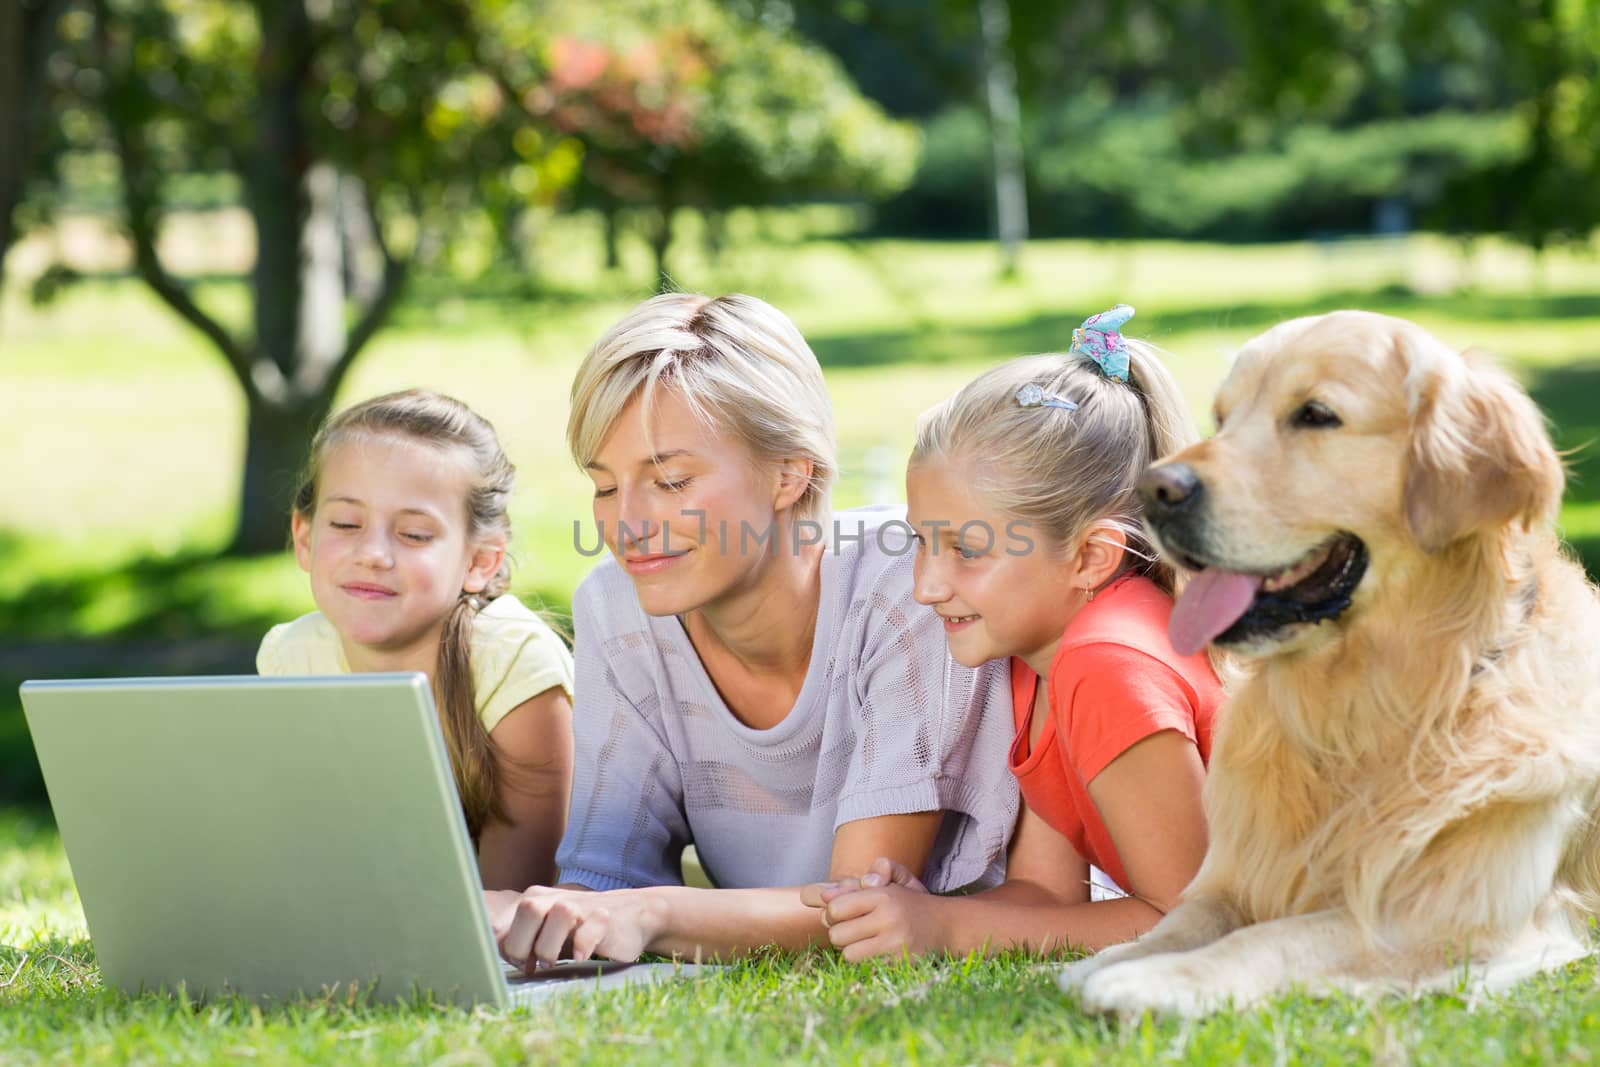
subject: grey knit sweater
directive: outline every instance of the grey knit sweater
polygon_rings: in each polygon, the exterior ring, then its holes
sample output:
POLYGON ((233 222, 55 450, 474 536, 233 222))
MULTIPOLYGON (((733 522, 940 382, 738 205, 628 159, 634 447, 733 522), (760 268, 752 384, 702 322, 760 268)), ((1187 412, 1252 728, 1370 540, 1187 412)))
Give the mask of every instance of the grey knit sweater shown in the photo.
POLYGON ((950 660, 937 616, 912 598, 912 559, 900 510, 864 509, 834 515, 834 529, 845 537, 825 537, 819 609, 809 670, 796 704, 777 726, 761 731, 742 724, 722 702, 677 617, 651 617, 641 609, 628 576, 609 555, 584 579, 575 597, 575 777, 569 823, 558 857, 562 881, 598 889, 679 883, 681 849, 692 842, 711 879, 723 887, 795 886, 827 877, 833 834, 842 823, 876 816, 935 810, 947 812, 924 879, 934 891, 995 883, 1004 876, 1004 851, 1018 811, 1018 789, 1006 766, 1012 731, 1008 677, 1003 660, 972 671, 950 660))

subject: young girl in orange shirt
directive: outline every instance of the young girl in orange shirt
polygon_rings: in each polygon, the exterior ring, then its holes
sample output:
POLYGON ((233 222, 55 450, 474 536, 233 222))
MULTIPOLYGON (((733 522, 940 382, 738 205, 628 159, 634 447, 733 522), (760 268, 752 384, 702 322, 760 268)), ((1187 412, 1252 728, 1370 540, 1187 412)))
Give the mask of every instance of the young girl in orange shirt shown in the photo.
POLYGON ((997 888, 965 896, 934 896, 905 868, 883 861, 861 878, 809 887, 803 892, 848 960, 907 952, 1100 947, 1140 935, 1174 905, 1198 868, 1207 843, 1201 791, 1221 687, 1205 654, 1180 655, 1168 638, 1175 574, 1156 558, 1140 528, 1136 481, 1147 465, 1195 437, 1180 390, 1152 349, 1119 333, 1133 309, 1120 305, 1085 322, 1067 353, 1023 357, 987 373, 923 416, 907 473, 908 519, 917 540, 915 599, 940 614, 952 657, 967 666, 1009 656, 1016 735, 1009 759, 1025 804, 1008 852, 1007 881, 997 888), (1091 900, 1091 864, 1117 885, 1110 899, 1091 900))

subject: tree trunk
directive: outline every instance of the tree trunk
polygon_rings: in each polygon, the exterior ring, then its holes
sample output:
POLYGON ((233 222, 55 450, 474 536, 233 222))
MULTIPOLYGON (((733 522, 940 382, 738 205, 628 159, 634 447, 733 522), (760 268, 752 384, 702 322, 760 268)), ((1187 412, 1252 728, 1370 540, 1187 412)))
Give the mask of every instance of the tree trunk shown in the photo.
POLYGON ((993 158, 997 234, 1000 246, 1002 274, 1011 277, 1018 270, 1022 247, 1028 236, 1027 205, 1020 109, 1015 69, 1011 50, 1008 0, 978 0, 983 42, 984 80, 993 158))
POLYGON ((249 395, 239 522, 229 554, 254 555, 282 552, 289 543, 289 518, 293 494, 303 472, 312 435, 331 410, 332 390, 319 395, 297 398, 287 403, 273 403, 257 395, 249 395))
POLYGON ((621 233, 620 204, 608 200, 601 209, 603 221, 604 261, 605 268, 609 273, 619 269, 621 265, 620 245, 621 233))
POLYGON ((337 379, 327 375, 344 345, 343 265, 339 226, 339 179, 331 164, 315 162, 301 108, 314 48, 303 2, 261 4, 262 37, 260 121, 244 174, 245 194, 257 231, 257 258, 252 277, 256 327, 256 361, 261 364, 246 386, 248 419, 244 468, 239 497, 239 522, 229 554, 249 555, 283 550, 292 493, 312 435, 328 412, 337 379))
POLYGON ((673 292, 678 288, 671 276, 668 257, 673 235, 674 213, 674 198, 670 190, 664 186, 658 198, 657 205, 659 218, 653 231, 651 243, 655 261, 658 293, 673 292))
POLYGON ((365 305, 376 299, 382 288, 381 271, 377 265, 376 237, 365 190, 361 182, 347 175, 342 175, 339 182, 337 217, 340 244, 341 282, 344 293, 359 304, 365 305))
POLYGON ((705 242, 705 247, 708 259, 713 266, 719 265, 722 253, 726 245, 726 212, 715 208, 710 208, 703 211, 705 242))
POLYGON ((3 280, 5 257, 13 238, 13 211, 19 199, 26 163, 25 129, 27 116, 24 94, 24 72, 27 43, 24 36, 24 13, 20 1, 0 2, 0 116, 6 117, 0 124, 0 280, 3 280))
POLYGON ((335 370, 346 344, 341 245, 337 222, 339 202, 338 178, 330 164, 316 163, 307 169, 302 198, 307 205, 300 226, 290 236, 298 253, 289 258, 281 248, 271 260, 294 277, 269 277, 258 262, 257 316, 273 321, 269 305, 262 303, 271 292, 294 292, 299 298, 298 308, 287 308, 269 329, 258 332, 263 352, 276 367, 289 368, 282 378, 254 383, 247 389, 248 415, 245 465, 240 490, 240 520, 229 554, 248 555, 282 550, 292 494, 312 435, 331 409, 333 395, 343 374, 335 370), (266 350, 267 341, 292 344, 288 352, 266 350))
POLYGON ((35 111, 46 60, 53 49, 60 4, 57 0, 0 0, 0 281, 3 281, 5 259, 16 234, 14 216, 30 168, 33 134, 40 120, 35 111))
MULTIPOLYGON (((329 162, 319 161, 307 126, 317 45, 303 0, 257 0, 261 42, 255 70, 258 88, 252 142, 238 147, 239 174, 257 237, 257 259, 250 278, 255 332, 253 343, 237 337, 196 302, 186 282, 167 271, 156 246, 164 207, 148 158, 149 117, 137 109, 109 108, 104 112, 116 149, 124 206, 123 222, 133 243, 137 275, 178 315, 207 338, 226 361, 245 396, 248 418, 238 526, 228 553, 251 554, 283 550, 293 490, 314 431, 329 412, 339 384, 367 342, 386 323, 405 286, 413 256, 397 258, 391 252, 369 195, 341 198, 339 174, 329 162), (372 245, 384 263, 381 284, 348 329, 339 216, 341 203, 367 212, 372 245)), ((112 32, 115 16, 109 3, 97 2, 99 60, 114 95, 132 75, 123 41, 131 35, 112 32)), ((416 239, 419 249, 431 245, 426 231, 416 239)))
POLYGON ((345 299, 343 249, 338 221, 340 193, 337 168, 322 161, 306 169, 307 207, 301 239, 299 262, 301 302, 294 357, 295 385, 306 391, 319 392, 330 367, 337 361, 345 343, 345 299))
POLYGON ((308 134, 302 114, 302 94, 313 56, 311 25, 302 0, 258 4, 261 33, 259 73, 261 87, 256 135, 245 163, 244 193, 257 233, 257 259, 252 275, 257 351, 276 365, 284 380, 294 380, 303 299, 301 263, 303 226, 310 210, 306 173, 311 157, 308 134))

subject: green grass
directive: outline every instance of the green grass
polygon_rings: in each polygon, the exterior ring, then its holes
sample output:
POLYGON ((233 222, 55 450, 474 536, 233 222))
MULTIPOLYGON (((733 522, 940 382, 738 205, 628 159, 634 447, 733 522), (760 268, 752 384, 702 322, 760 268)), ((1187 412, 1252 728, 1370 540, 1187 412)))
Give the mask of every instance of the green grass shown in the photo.
POLYGON ((1530 982, 1500 997, 1440 996, 1375 1002, 1288 995, 1258 1010, 1223 1013, 1201 1022, 1148 1020, 1123 1025, 1084 1014, 1054 990, 1054 968, 1025 957, 847 964, 824 953, 762 956, 700 981, 563 1000, 507 1014, 465 1011, 428 1005, 376 1006, 338 994, 262 1009, 234 1000, 202 1004, 156 996, 128 998, 102 986, 61 849, 53 831, 34 818, 0 815, 0 1063, 112 1064, 253 1062, 330 1064, 625 1063, 1099 1064, 1195 1063, 1587 1063, 1600 1040, 1600 989, 1593 961, 1530 982))

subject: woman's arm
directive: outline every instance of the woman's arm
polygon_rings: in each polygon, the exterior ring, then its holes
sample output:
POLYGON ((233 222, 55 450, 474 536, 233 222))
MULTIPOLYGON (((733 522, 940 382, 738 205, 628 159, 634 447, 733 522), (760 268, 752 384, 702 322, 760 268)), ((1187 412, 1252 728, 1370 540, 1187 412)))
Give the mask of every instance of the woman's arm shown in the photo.
POLYGON ((1133 895, 1115 900, 1090 902, 1087 888, 1088 866, 1067 841, 1030 810, 1025 809, 1009 854, 1007 882, 995 889, 963 897, 937 897, 898 885, 844 892, 823 891, 830 938, 851 961, 877 955, 935 951, 994 953, 1011 947, 1043 952, 1067 946, 1096 949, 1143 934, 1177 902, 1203 857, 1206 838, 1200 794, 1204 771, 1192 742, 1176 731, 1165 731, 1134 744, 1092 780, 1088 789, 1107 824, 1132 884, 1133 895))
MULTIPOLYGON (((497 932, 503 957, 525 967, 562 958, 586 959, 593 955, 630 961, 645 951, 691 959, 728 959, 769 944, 794 952, 828 940, 815 911, 801 902, 799 888, 708 889, 680 886, 661 886, 593 893, 530 888, 512 911, 497 905, 497 932)), ((843 825, 836 832, 830 868, 835 879, 863 874, 874 856, 887 856, 920 871, 930 855, 943 813, 937 811, 862 819, 843 825)))
MULTIPOLYGON (((801 902, 799 886, 775 889, 711 890, 678 887, 636 891, 659 896, 660 917, 647 950, 682 957, 731 957, 769 943, 792 951, 827 942, 826 931, 820 928, 815 911, 801 902)), ((835 835, 830 864, 830 879, 861 876, 876 857, 884 856, 920 872, 927 864, 944 813, 934 811, 860 819, 840 826, 835 835)))
POLYGON ((498 795, 506 820, 489 820, 480 833, 478 854, 480 876, 485 888, 521 890, 535 884, 552 885, 556 876, 555 854, 566 824, 573 765, 572 709, 564 690, 557 686, 536 695, 509 711, 490 733, 500 761, 498 795))

